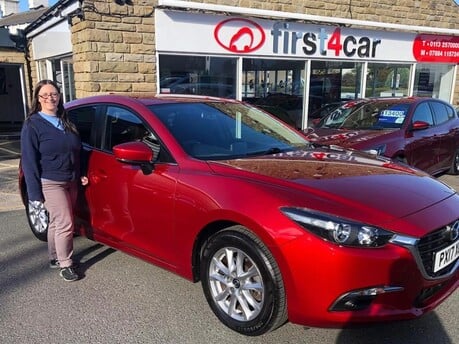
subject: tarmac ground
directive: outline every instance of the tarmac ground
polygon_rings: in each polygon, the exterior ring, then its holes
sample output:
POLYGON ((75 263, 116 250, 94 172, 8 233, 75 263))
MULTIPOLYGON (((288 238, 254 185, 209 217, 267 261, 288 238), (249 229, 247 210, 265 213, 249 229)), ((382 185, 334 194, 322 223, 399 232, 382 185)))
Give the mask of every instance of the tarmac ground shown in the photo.
MULTIPOLYGON (((7 211, 24 209, 21 199, 18 186, 18 180, 17 176, 20 156, 20 147, 19 132, 14 132, 12 133, 0 133, 0 211, 7 211)), ((438 177, 439 180, 445 183, 453 188, 457 191, 459 191, 459 176, 447 175, 445 174, 438 177)))
POLYGON ((0 133, 0 211, 6 211, 22 209, 24 208, 20 197, 18 185, 18 170, 20 154, 20 148, 19 133, 12 132, 14 133, 0 133))

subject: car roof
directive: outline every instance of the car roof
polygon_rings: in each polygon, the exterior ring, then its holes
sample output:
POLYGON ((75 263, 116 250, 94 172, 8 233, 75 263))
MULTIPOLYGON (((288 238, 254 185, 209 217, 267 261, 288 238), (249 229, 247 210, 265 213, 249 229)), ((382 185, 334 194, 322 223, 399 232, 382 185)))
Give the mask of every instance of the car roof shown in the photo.
POLYGON ((111 102, 118 103, 125 103, 131 101, 137 101, 147 106, 157 104, 180 103, 191 103, 214 102, 228 102, 239 103, 239 101, 233 99, 213 97, 209 96, 193 95, 167 94, 140 93, 124 94, 116 94, 97 95, 83 98, 71 101, 65 104, 65 107, 70 107, 78 105, 100 103, 107 103, 111 102))
POLYGON ((401 103, 408 104, 417 103, 426 100, 432 100, 444 102, 443 100, 437 98, 425 97, 412 96, 410 97, 383 97, 365 98, 350 100, 344 103, 343 105, 354 103, 357 105, 358 104, 363 104, 383 102, 401 103))

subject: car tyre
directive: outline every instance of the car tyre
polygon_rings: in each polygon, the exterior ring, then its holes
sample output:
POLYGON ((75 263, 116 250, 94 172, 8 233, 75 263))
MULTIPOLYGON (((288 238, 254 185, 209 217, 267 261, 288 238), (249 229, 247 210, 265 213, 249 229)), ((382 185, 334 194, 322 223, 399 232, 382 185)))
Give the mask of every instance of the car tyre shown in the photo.
POLYGON ((202 252, 201 267, 200 271, 203 290, 208 303, 211 308, 220 321, 231 329, 245 335, 252 336, 260 335, 273 330, 284 324, 287 320, 287 308, 283 280, 279 269, 273 257, 261 240, 242 226, 233 226, 212 236, 205 245, 202 252))
POLYGON ((453 158, 452 164, 450 169, 448 173, 449 174, 454 175, 458 175, 459 173, 459 149, 457 149, 453 158))
POLYGON ((28 202, 26 202, 26 211, 28 223, 31 230, 35 237, 40 240, 46 242, 47 240, 48 224, 49 218, 48 213, 45 208, 42 212, 38 213, 33 210, 29 206, 28 202))

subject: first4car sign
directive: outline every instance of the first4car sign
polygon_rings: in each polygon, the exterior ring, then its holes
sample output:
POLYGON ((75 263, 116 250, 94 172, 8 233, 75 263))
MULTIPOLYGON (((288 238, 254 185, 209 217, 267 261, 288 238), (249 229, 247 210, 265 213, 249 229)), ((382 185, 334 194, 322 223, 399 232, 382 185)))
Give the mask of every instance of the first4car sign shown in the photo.
POLYGON ((292 54, 296 54, 296 48, 300 40, 303 45, 302 52, 307 56, 313 56, 318 54, 325 57, 329 54, 336 57, 344 55, 345 57, 374 58, 376 55, 376 49, 381 43, 381 39, 377 38, 372 38, 365 36, 358 38, 353 35, 346 35, 342 34, 341 28, 335 28, 331 34, 328 34, 324 28, 320 28, 317 33, 313 32, 290 32, 284 29, 286 25, 281 23, 275 23, 271 32, 273 43, 273 53, 279 53, 279 47, 281 44, 283 54, 288 54, 290 49, 292 54))
POLYGON ((231 17, 187 12, 177 12, 158 9, 155 13, 157 26, 162 28, 156 32, 156 44, 158 52, 169 52, 265 56, 278 57, 298 57, 328 59, 353 59, 389 61, 459 63, 459 37, 440 35, 429 35, 404 32, 394 32, 356 29, 323 25, 319 25, 254 18, 231 17))

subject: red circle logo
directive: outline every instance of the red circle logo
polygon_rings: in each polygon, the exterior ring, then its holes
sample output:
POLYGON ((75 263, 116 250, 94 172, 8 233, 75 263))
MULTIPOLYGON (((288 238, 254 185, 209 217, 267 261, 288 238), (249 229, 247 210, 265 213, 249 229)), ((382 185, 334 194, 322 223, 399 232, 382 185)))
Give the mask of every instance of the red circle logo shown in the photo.
POLYGON ((265 43, 265 34, 261 26, 257 23, 247 19, 241 18, 236 18, 234 19, 228 19, 221 22, 215 27, 214 33, 214 37, 218 44, 226 50, 236 53, 249 53, 257 50, 265 43))

